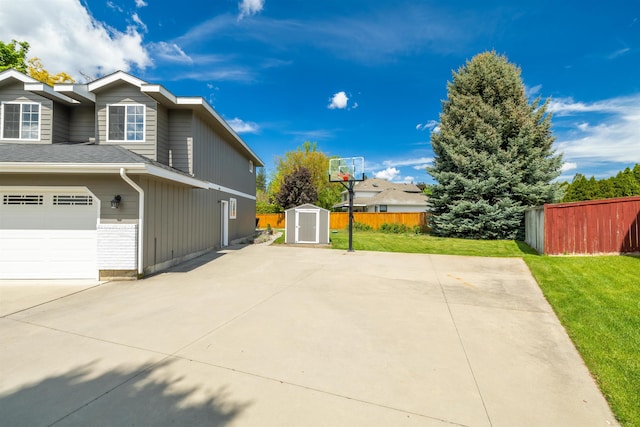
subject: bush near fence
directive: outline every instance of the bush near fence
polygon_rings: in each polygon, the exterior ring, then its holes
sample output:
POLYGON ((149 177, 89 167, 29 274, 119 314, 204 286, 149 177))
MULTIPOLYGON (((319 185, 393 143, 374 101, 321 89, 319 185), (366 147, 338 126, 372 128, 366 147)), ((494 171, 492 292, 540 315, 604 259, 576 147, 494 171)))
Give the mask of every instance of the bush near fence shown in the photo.
MULTIPOLYGON (((372 213, 354 212, 354 222, 370 225, 372 229, 377 230, 384 224, 403 224, 412 230, 414 226, 419 226, 421 229, 426 230, 427 224, 427 212, 403 213, 372 213)), ((269 225, 273 228, 285 228, 285 213, 277 214, 257 214, 258 224, 258 228, 265 228, 269 225)), ((330 229, 343 229, 348 227, 349 220, 347 212, 330 212, 330 229)))

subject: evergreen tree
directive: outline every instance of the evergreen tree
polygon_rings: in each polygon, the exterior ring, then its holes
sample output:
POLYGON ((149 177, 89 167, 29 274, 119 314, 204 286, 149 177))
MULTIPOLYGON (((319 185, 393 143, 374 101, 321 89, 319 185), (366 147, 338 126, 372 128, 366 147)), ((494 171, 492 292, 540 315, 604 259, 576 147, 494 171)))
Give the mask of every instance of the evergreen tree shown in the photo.
POLYGON ((628 167, 623 171, 619 172, 615 177, 611 177, 598 180, 592 176, 588 181, 584 175, 577 173, 570 184, 565 183, 563 202, 569 202, 593 200, 640 195, 640 164, 636 164, 633 169, 628 167))
POLYGON ((313 184, 311 172, 306 167, 299 167, 289 174, 285 176, 279 191, 276 195, 276 201, 284 210, 307 203, 315 203, 318 198, 317 190, 313 184))
POLYGON ((259 167, 256 176, 256 189, 262 191, 262 192, 266 192, 267 186, 267 182, 265 169, 263 167, 259 167))
POLYGON ((436 235, 489 239, 511 239, 521 236, 525 208, 557 200, 559 196, 559 184, 551 182, 559 175, 562 159, 552 149, 551 117, 546 113, 547 103, 541 104, 539 99, 530 104, 527 99, 519 68, 508 62, 507 58, 491 51, 476 56, 453 74, 453 81, 448 83, 448 98, 443 103, 443 110, 440 116, 440 132, 432 134, 432 144, 435 156, 434 165, 427 170, 437 182, 432 188, 430 226, 436 235))

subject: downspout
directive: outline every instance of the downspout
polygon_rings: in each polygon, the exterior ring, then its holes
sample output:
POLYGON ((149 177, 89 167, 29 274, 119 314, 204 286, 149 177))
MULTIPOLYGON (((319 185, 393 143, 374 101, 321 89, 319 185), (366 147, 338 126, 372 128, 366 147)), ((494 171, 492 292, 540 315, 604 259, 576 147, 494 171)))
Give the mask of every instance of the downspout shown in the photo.
POLYGON ((128 183, 132 187, 139 193, 139 210, 138 217, 139 215, 138 234, 138 252, 137 256, 138 258, 137 262, 138 268, 138 278, 141 278, 143 274, 143 236, 144 214, 144 190, 139 186, 129 177, 126 174, 125 168, 120 168, 120 175, 124 181, 128 183))

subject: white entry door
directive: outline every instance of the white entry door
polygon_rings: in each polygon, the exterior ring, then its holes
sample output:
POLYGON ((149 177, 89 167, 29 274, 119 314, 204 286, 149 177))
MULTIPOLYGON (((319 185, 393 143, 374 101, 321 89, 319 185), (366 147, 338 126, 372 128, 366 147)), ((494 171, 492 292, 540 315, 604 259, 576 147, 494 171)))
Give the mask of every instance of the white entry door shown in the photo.
POLYGON ((48 188, 44 187, 0 187, 0 279, 97 279, 97 223, 100 201, 83 188, 71 187, 48 188))
POLYGON ((319 243, 319 210, 296 209, 296 218, 295 243, 308 243, 315 244, 319 243))
POLYGON ((229 219, 229 205, 228 201, 223 200, 221 203, 221 247, 225 247, 229 245, 228 235, 229 219))

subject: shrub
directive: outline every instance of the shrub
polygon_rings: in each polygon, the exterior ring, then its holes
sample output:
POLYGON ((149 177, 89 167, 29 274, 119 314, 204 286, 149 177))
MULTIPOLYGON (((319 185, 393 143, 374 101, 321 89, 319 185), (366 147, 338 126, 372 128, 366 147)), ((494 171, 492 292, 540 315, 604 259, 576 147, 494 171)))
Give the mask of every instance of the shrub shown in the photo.
POLYGON ((385 223, 380 226, 379 231, 385 233, 391 233, 396 234, 405 233, 409 232, 410 229, 405 224, 399 223, 385 223))
MULTIPOLYGON (((354 222, 353 225, 353 230, 360 231, 371 231, 372 229, 373 228, 369 225, 364 223, 358 222, 354 222)), ((348 230, 348 225, 347 228, 348 230)))

